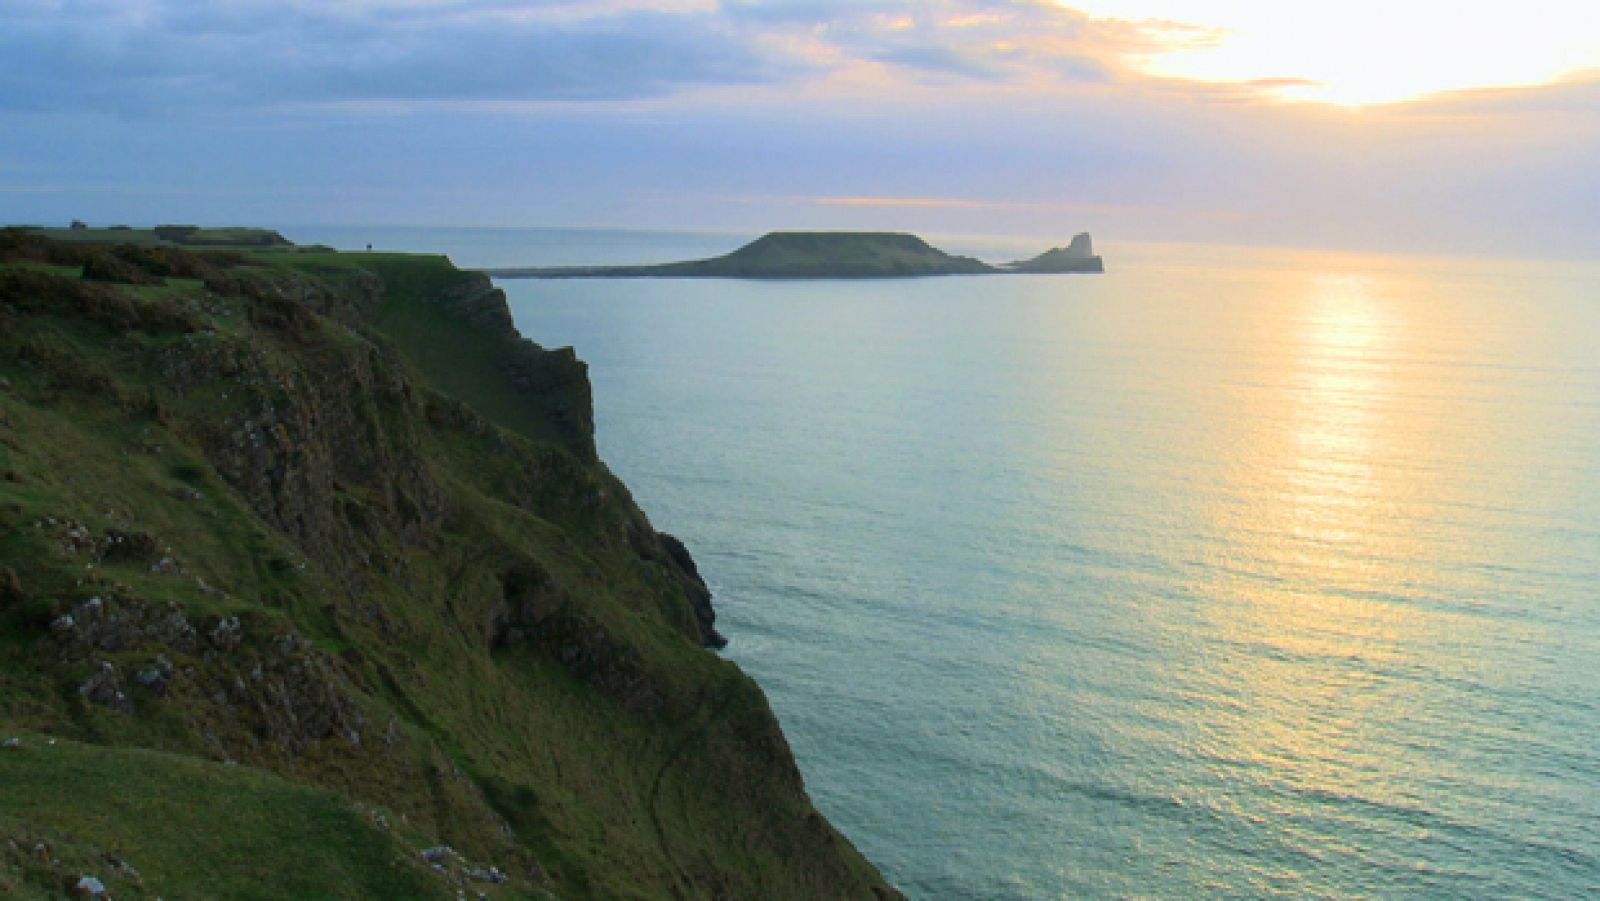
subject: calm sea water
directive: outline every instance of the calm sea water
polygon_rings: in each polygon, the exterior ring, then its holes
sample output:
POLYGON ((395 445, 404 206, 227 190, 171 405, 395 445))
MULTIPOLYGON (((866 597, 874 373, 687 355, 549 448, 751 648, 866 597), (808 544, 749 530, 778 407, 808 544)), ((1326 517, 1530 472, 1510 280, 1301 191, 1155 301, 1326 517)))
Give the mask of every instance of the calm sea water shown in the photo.
MULTIPOLYGON (((1108 275, 792 283, 681 280, 505 282, 519 326, 537 342, 575 346, 592 368, 601 451, 659 526, 685 538, 713 587, 731 655, 768 690, 820 808, 914 898, 1363 896, 1568 897, 1600 894, 1600 266, 1108 245, 1108 275)), ((743 237, 631 235, 638 256, 717 253, 743 237)), ((560 247, 529 238, 519 258, 457 262, 605 263, 569 232, 560 247)))

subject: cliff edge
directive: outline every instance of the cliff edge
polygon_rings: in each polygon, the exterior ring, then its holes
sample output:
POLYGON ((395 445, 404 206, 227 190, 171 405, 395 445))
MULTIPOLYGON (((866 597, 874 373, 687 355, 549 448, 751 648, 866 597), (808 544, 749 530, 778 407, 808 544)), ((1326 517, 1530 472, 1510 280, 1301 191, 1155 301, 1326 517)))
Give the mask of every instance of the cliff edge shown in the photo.
POLYGON ((518 335, 499 290, 441 257, 66 243, 11 229, 0 233, 0 839, 0 894, 52 898, 86 874, 120 897, 408 897, 711 898, 888 898, 895 891, 814 809, 764 694, 737 666, 704 649, 720 643, 707 588, 682 542, 658 531, 595 454, 587 369, 570 349, 544 349, 518 335))

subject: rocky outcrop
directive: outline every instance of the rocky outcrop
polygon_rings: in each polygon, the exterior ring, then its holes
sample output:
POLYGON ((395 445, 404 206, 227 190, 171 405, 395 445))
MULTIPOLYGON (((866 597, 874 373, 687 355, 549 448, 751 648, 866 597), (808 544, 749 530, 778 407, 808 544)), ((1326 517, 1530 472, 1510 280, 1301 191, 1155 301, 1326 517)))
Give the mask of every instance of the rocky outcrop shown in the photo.
POLYGON ((502 576, 502 601, 491 609, 485 633, 486 642, 493 648, 524 641, 534 635, 546 621, 566 607, 571 599, 554 582, 553 578, 542 568, 530 561, 512 568, 502 576))
POLYGON ((728 642, 715 628, 715 613, 711 603, 711 593, 687 549, 679 539, 667 533, 659 533, 660 543, 665 550, 668 558, 675 566, 693 605, 702 642, 708 646, 721 648, 728 642))
POLYGON ((212 616, 195 621, 176 604, 153 605, 139 597, 108 593, 57 607, 50 615, 48 652, 57 666, 87 671, 77 690, 84 702, 131 715, 141 706, 178 708, 192 721, 205 723, 202 737, 226 757, 291 759, 302 756, 316 744, 332 741, 359 748, 366 722, 349 669, 293 631, 275 631, 263 622, 249 627, 237 616, 212 616))
POLYGON ((539 411, 541 415, 553 428, 561 441, 587 458, 594 456, 594 428, 591 390, 586 364, 578 359, 573 348, 544 349, 524 342, 512 350, 501 363, 501 371, 513 390, 539 411))
POLYGON ((520 337, 516 330, 504 293, 495 287, 487 276, 474 274, 428 298, 428 302, 439 307, 452 317, 466 322, 488 333, 505 336, 520 337))
POLYGON ((1099 273, 1104 271, 1102 258, 1093 252, 1092 239, 1088 233, 1080 233, 1065 247, 1053 248, 1029 260, 1007 264, 1004 268, 1008 271, 1023 273, 1099 273))

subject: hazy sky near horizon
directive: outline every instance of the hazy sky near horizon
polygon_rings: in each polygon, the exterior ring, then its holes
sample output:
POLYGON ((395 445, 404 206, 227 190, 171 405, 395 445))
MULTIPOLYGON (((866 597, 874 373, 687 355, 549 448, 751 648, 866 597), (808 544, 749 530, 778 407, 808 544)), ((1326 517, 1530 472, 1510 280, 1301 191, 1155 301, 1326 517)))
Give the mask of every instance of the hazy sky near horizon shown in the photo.
POLYGON ((307 0, 0 0, 0 220, 124 222, 627 226, 759 231, 779 227, 871 228, 1064 237, 1087 228, 1101 240, 1183 240, 1594 257, 1600 238, 1600 8, 1589 2, 1158 0, 658 0, 346 0, 337 4, 307 0))

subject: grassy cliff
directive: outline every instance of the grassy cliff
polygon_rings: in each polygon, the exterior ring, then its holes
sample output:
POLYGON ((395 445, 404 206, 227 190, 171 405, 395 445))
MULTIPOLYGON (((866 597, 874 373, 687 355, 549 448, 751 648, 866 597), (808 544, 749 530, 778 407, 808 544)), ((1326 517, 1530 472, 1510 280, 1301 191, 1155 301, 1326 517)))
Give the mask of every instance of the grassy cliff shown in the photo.
POLYGON ((570 350, 543 350, 515 333, 502 295, 481 275, 458 271, 441 257, 70 244, 14 230, 0 232, 0 741, 0 820, 0 894, 51 897, 90 873, 121 897, 455 897, 460 889, 496 897, 874 898, 893 894, 876 872, 813 808, 765 696, 735 665, 718 657, 709 595, 683 545, 655 529, 594 453, 587 372, 570 350))

